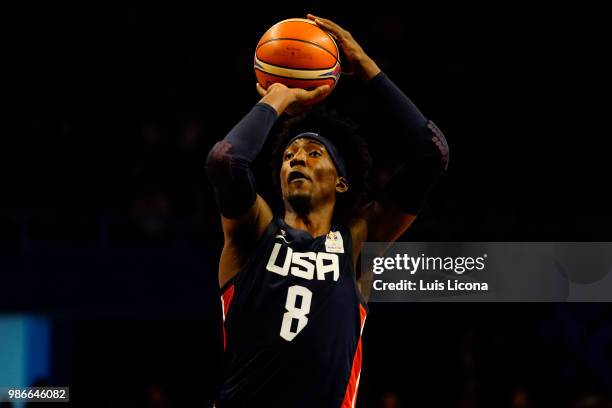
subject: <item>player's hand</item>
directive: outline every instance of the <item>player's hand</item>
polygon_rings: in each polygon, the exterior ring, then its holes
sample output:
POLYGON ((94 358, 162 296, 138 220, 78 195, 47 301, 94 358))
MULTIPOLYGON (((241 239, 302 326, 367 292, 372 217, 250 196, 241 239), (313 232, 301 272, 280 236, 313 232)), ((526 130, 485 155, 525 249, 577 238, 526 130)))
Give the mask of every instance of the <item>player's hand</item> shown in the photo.
POLYGON ((367 55, 363 49, 353 37, 350 32, 344 29, 332 21, 312 14, 308 14, 307 18, 315 22, 320 27, 331 34, 335 39, 341 48, 347 61, 341 61, 342 65, 342 72, 346 74, 356 73, 360 79, 365 80, 371 79, 379 73, 380 69, 372 59, 367 55))
POLYGON ((258 92, 262 97, 261 101, 273 107, 279 115, 285 112, 291 115, 297 115, 308 110, 311 106, 305 104, 329 92, 331 87, 328 85, 323 85, 309 91, 301 88, 290 88, 280 83, 271 84, 266 90, 258 83, 255 84, 258 92))

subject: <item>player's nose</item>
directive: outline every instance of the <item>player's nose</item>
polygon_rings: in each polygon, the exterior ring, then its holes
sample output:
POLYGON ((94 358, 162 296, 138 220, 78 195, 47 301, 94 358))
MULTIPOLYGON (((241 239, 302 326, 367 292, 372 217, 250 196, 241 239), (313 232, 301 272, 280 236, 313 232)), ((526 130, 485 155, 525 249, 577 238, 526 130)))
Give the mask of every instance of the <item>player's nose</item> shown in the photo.
POLYGON ((298 166, 306 167, 306 163, 303 159, 295 157, 290 161, 290 167, 292 168, 298 166))
POLYGON ((300 165, 305 166, 306 164, 307 155, 305 151, 303 149, 299 149, 295 154, 293 158, 290 163, 291 167, 293 167, 297 165, 300 165))

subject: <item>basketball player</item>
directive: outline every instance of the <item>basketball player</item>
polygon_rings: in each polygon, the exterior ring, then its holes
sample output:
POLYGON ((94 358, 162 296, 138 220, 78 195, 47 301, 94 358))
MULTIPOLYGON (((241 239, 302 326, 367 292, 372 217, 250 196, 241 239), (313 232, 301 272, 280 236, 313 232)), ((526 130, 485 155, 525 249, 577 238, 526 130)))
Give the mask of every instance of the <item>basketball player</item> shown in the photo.
POLYGON ((274 123, 283 112, 296 113, 303 109, 305 103, 329 91, 328 85, 313 90, 291 89, 277 82, 266 89, 256 85, 262 99, 209 153, 206 165, 207 177, 213 186, 221 216, 225 242, 220 258, 219 278, 222 294, 226 367, 217 407, 293 407, 323 408, 354 407, 360 377, 361 355, 361 336, 367 312, 364 280, 356 276, 356 265, 362 241, 394 241, 412 224, 431 187, 448 165, 448 149, 444 136, 386 76, 349 33, 330 20, 308 15, 310 19, 333 35, 347 58, 343 64, 356 74, 388 113, 388 121, 394 125, 394 137, 405 139, 411 147, 405 154, 406 160, 386 185, 382 196, 366 204, 361 201, 369 158, 365 144, 345 122, 325 115, 310 113, 288 120, 279 140, 281 156, 275 161, 284 207, 284 217, 275 217, 267 203, 257 194, 251 164, 260 151, 274 123))

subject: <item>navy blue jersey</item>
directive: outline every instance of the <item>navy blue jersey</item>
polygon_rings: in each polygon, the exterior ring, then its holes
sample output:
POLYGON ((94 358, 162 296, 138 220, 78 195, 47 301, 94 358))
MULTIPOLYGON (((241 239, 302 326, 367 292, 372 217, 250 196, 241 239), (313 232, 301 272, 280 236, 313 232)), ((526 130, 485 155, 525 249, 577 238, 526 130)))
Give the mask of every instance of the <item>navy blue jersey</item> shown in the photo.
POLYGON ((357 392, 361 365, 361 337, 367 309, 357 289, 352 262, 352 242, 349 230, 343 226, 333 227, 327 235, 314 238, 304 231, 291 228, 281 219, 273 219, 257 243, 251 257, 239 272, 222 290, 222 300, 224 324, 225 368, 223 384, 217 403, 220 408, 237 407, 330 408, 353 407, 357 392))

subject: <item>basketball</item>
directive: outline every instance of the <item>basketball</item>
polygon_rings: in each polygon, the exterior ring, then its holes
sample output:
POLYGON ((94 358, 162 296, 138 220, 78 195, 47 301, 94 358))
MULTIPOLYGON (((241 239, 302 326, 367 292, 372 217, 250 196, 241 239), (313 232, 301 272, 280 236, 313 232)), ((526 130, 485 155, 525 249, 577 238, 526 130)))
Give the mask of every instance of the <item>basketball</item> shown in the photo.
POLYGON ((267 89, 271 84, 279 82, 291 88, 300 88, 311 90, 322 85, 330 85, 330 91, 309 103, 312 104, 317 103, 328 95, 335 86, 340 76, 341 70, 338 47, 332 36, 308 19, 294 18, 279 22, 266 31, 259 41, 255 52, 254 63, 255 74, 260 85, 267 89))

